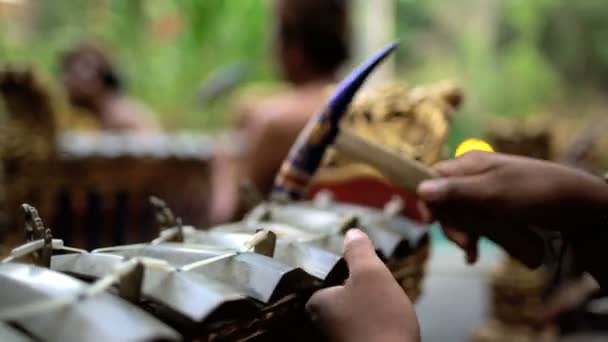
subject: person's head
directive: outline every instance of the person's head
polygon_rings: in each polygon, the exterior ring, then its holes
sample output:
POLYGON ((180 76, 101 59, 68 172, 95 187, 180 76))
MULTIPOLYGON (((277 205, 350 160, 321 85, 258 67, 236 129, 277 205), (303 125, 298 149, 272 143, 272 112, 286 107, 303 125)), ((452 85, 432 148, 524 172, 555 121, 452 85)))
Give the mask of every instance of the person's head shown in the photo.
POLYGON ((73 104, 86 106, 93 102, 96 98, 104 94, 119 92, 121 87, 120 81, 108 56, 101 48, 87 43, 83 43, 68 51, 62 56, 61 65, 62 80, 70 99, 73 104))
POLYGON ((332 78, 349 54, 349 0, 276 0, 277 24, 277 37, 276 47, 281 70, 285 78, 289 81, 297 84, 324 78, 332 78))

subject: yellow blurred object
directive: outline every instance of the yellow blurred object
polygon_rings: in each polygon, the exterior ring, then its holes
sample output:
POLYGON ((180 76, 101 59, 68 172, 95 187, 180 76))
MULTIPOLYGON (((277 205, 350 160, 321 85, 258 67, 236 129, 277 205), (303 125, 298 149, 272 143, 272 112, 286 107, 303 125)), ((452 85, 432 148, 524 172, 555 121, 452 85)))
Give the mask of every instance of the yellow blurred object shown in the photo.
POLYGON ((461 143, 457 148, 455 153, 455 157, 457 157, 474 150, 490 152, 495 152, 491 145, 486 142, 485 141, 473 138, 469 138, 461 143))

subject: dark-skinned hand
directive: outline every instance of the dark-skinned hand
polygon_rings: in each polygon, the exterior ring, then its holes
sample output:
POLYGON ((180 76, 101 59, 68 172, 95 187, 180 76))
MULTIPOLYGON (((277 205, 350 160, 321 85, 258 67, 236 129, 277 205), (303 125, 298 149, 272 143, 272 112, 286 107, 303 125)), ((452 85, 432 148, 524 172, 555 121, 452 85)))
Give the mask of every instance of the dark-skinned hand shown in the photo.
POLYGON ((344 342, 390 342, 419 341, 419 327, 412 303, 395 280, 388 269, 377 256, 373 244, 367 236, 359 230, 353 229, 348 232, 345 239, 344 256, 349 268, 349 277, 344 285, 324 289, 315 293, 308 302, 307 308, 314 320, 331 341, 344 342))
POLYGON ((477 256, 477 237, 492 229, 504 229, 508 227, 526 229, 533 227, 560 231, 585 254, 586 247, 596 244, 593 238, 603 236, 608 229, 608 185, 600 178, 576 169, 555 163, 529 158, 493 153, 474 151, 465 154, 458 158, 438 163, 433 167, 440 177, 422 182, 418 188, 418 194, 430 213, 429 219, 435 219, 441 222, 447 236, 465 250, 469 261, 473 262, 477 256))

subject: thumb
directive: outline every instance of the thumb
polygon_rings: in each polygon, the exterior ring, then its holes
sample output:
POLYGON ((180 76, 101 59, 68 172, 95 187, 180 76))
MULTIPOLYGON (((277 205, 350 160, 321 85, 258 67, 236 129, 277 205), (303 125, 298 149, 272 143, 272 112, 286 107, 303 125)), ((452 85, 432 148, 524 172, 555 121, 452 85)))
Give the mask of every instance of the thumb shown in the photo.
POLYGON ((365 233, 358 229, 351 229, 346 234, 344 242, 344 258, 348 266, 349 270, 351 276, 363 269, 382 263, 376 253, 373 243, 365 233))

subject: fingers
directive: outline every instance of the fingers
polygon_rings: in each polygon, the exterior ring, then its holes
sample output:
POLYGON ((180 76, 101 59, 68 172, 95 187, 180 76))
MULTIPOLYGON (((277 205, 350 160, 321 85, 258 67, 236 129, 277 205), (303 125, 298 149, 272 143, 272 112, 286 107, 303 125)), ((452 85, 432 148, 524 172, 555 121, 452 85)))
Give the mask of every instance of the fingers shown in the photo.
POLYGON ((473 264, 477 261, 478 257, 478 247, 479 235, 471 233, 466 233, 457 229, 449 227, 442 227, 444 234, 447 238, 453 242, 462 249, 463 249, 466 255, 466 260, 468 264, 473 264))
POLYGON ((466 251, 466 262, 471 265, 476 263, 478 259, 479 255, 479 235, 473 234, 469 237, 469 243, 465 251, 466 251))
POLYGON ((420 218, 423 223, 432 223, 434 219, 433 218, 431 211, 427 205, 426 205, 423 201, 419 200, 416 202, 418 211, 420 214, 420 218))
POLYGON ((446 195, 449 184, 449 180, 445 178, 440 178, 436 179, 428 180, 422 182, 417 189, 417 194, 420 199, 427 202, 441 201, 446 195))
POLYGON ((531 269, 536 269, 542 264, 545 252, 545 244, 541 237, 536 233, 526 227, 519 226, 514 223, 504 221, 494 223, 493 229, 483 229, 483 235, 489 239, 503 247, 508 254, 517 259, 531 269))
POLYGON ((427 180, 421 183, 416 191, 420 199, 428 203, 451 202, 456 202, 465 201, 471 204, 485 202, 492 200, 496 185, 488 177, 480 176, 470 176, 466 177, 461 177, 439 178, 427 180))
POLYGON ((334 322, 336 315, 342 306, 343 299, 342 299, 344 287, 342 286, 337 286, 335 287, 325 288, 314 293, 306 304, 306 308, 311 316, 312 320, 318 323, 326 322, 330 323, 334 322))
POLYGON ((492 168, 494 164, 494 160, 500 157, 496 154, 480 151, 471 151, 457 158, 436 163, 433 168, 440 176, 468 176, 482 173, 492 168))
POLYGON ((469 241, 467 233, 458 230, 450 227, 444 226, 442 226, 442 230, 445 236, 451 241, 461 248, 465 250, 466 250, 469 245, 469 241))
MULTIPOLYGON (((434 216, 445 226, 454 227, 469 234, 469 238, 474 234, 478 236, 483 236, 496 243, 506 250, 506 252, 523 263, 530 268, 535 268, 539 266, 542 261, 544 254, 544 242, 537 234, 529 229, 526 224, 519 221, 514 217, 498 217, 492 214, 490 208, 483 208, 479 206, 474 206, 472 210, 465 205, 450 204, 446 206, 438 205, 432 208, 434 216)), ((472 254, 470 261, 475 260, 472 254)), ((470 252, 475 252, 472 248, 470 252)))

